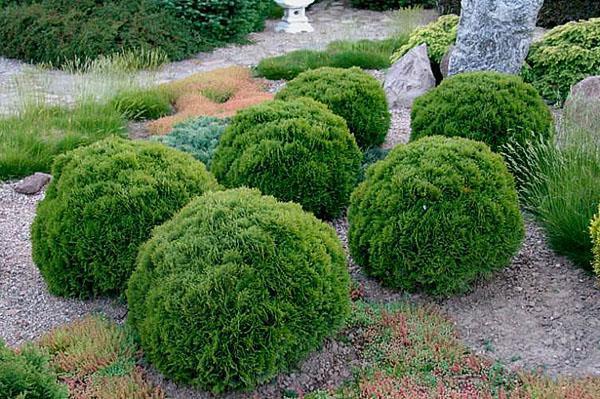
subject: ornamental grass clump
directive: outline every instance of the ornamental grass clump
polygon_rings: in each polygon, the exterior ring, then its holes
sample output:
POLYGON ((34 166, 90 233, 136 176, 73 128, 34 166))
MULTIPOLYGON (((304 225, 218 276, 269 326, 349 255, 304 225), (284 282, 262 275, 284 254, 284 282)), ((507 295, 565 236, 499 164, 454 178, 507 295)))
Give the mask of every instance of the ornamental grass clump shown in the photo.
POLYGON ((265 194, 272 195, 283 201, 294 201, 320 218, 332 219, 338 216, 346 205, 357 180, 362 159, 362 155, 344 120, 330 111, 322 104, 308 98, 302 98, 291 101, 272 101, 241 111, 232 119, 232 123, 222 136, 211 164, 211 170, 222 184, 229 188, 244 186, 258 188, 265 194))
POLYGON ((194 160, 192 156, 156 143, 136 142, 115 138, 110 138, 59 156, 52 168, 53 179, 47 190, 45 198, 39 205, 32 229, 33 258, 46 282, 51 293, 62 296, 83 297, 120 294, 133 270, 139 245, 149 238, 152 229, 169 218, 196 196, 210 190, 217 189, 218 185, 202 163, 194 160))
POLYGON ((149 361, 169 378, 203 389, 218 392, 236 389, 249 389, 292 367, 342 326, 350 308, 349 292, 350 284, 344 252, 334 230, 293 203, 283 203, 270 196, 262 196, 258 190, 237 189, 205 194, 192 202, 169 221, 155 230, 151 239, 141 248, 136 270, 132 275, 127 293, 129 308, 129 322, 138 333, 142 347, 149 361))
POLYGON ((331 111, 345 119, 351 132, 355 137, 358 144, 361 148, 367 148, 379 145, 383 143, 389 129, 391 119, 384 90, 376 79, 358 68, 344 69, 326 67, 305 72, 290 82, 276 95, 276 99, 287 100, 302 97, 308 97, 327 105, 331 111))
POLYGON ((492 153, 485 144, 461 138, 438 137, 423 138, 408 145, 396 147, 384 159, 368 169, 366 179, 353 193, 349 210, 349 246, 354 260, 363 267, 368 274, 381 280, 386 286, 411 291, 423 291, 438 295, 445 295, 464 292, 477 280, 505 267, 519 248, 524 235, 523 220, 520 213, 514 182, 500 155, 492 153))
POLYGON ((592 221, 590 229, 591 234, 592 238, 594 259, 593 267, 596 275, 600 277, 600 207, 597 213, 592 221))
POLYGON ((412 129, 411 140, 434 135, 463 137, 483 142, 489 145, 493 151, 498 151, 500 147, 510 141, 522 143, 534 137, 551 137, 553 130, 553 119, 550 111, 540 96, 532 86, 523 82, 521 78, 515 76, 493 72, 470 72, 457 75, 444 80, 437 88, 416 99, 412 111, 412 129))

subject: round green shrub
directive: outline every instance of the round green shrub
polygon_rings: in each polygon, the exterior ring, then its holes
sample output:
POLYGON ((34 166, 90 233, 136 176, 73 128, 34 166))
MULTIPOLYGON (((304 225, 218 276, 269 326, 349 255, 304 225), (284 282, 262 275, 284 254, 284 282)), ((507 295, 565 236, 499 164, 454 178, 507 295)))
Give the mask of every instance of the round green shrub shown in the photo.
POLYGON ((155 230, 151 239, 141 248, 137 267, 130 280, 127 295, 129 307, 129 321, 139 334, 142 347, 150 362, 169 378, 215 392, 234 389, 246 389, 267 381, 280 372, 292 367, 341 326, 349 312, 349 278, 344 253, 333 229, 292 203, 282 203, 269 196, 262 196, 258 190, 238 189, 221 192, 208 193, 193 201, 171 220, 155 230))
POLYGON ((437 20, 425 26, 416 29, 410 36, 408 42, 392 55, 392 62, 395 62, 415 47, 423 44, 427 44, 428 54, 431 60, 439 65, 444 55, 448 51, 449 47, 455 43, 457 35, 459 19, 457 15, 450 14, 439 17, 437 20))
POLYGON ((553 120, 549 109, 532 86, 523 82, 519 77, 492 72, 471 72, 457 75, 444 80, 437 88, 416 99, 413 105, 411 126, 412 130, 411 140, 433 135, 464 137, 486 143, 496 152, 501 146, 512 140, 521 143, 534 137, 551 137, 553 130, 553 120))
POLYGON ((168 134, 164 136, 153 136, 152 139, 166 145, 191 154, 196 159, 202 162, 209 168, 220 139, 231 120, 227 118, 223 119, 214 117, 200 117, 198 118, 193 118, 175 125, 172 131, 168 134))
POLYGON ((178 18, 169 10, 162 7, 154 0, 141 0, 137 1, 125 0, 41 0, 33 2, 22 2, 0 9, 0 55, 36 63, 49 63, 59 67, 65 64, 80 63, 103 56, 130 51, 149 50, 158 51, 172 60, 183 59, 197 52, 202 46, 202 41, 194 32, 191 25, 184 20, 178 18))
POLYGON ((363 267, 367 273, 379 279, 387 286, 412 291, 420 290, 437 295, 465 292, 474 281, 506 266, 519 247, 524 235, 524 227, 513 179, 500 156, 491 152, 485 144, 461 138, 449 138, 436 136, 394 148, 386 158, 368 169, 366 179, 353 193, 349 210, 349 246, 354 260, 363 267))
POLYGON ((66 385, 60 384, 56 375, 51 369, 49 365, 49 358, 48 354, 32 346, 28 345, 20 349, 19 354, 8 348, 0 339, 0 399, 68 399, 68 391, 66 385))
POLYGON ((590 230, 592 238, 594 258, 593 268, 597 276, 600 277, 600 206, 598 212, 592 221, 590 230))
POLYGON ((528 68, 525 75, 527 81, 531 82, 545 99, 555 102, 560 102, 567 98, 571 86, 589 76, 600 75, 600 18, 595 18, 588 20, 568 23, 557 27, 548 32, 541 41, 534 43, 531 47, 527 60, 528 68))
POLYGON ((120 113, 128 120, 152 120, 161 118, 171 113, 171 95, 166 91, 158 89, 142 89, 138 90, 128 90, 120 92, 110 101, 110 105, 116 109, 120 113))
POLYGON ((377 146, 383 143, 388 132, 391 119, 384 90, 375 78, 358 68, 343 69, 327 67, 304 72, 290 82, 276 95, 276 99, 287 100, 302 97, 312 98, 328 106, 331 111, 345 119, 358 144, 362 148, 377 146))
POLYGON ((268 102, 239 112, 221 138, 212 162, 211 170, 222 184, 230 188, 244 186, 258 188, 265 194, 272 195, 283 201, 293 201, 302 205, 304 209, 322 218, 333 218, 339 215, 348 202, 359 173, 362 155, 343 119, 333 114, 323 105, 307 97, 287 102, 281 101, 268 102))
POLYGON ((53 167, 53 179, 47 190, 45 198, 39 205, 32 229, 33 258, 52 293, 57 295, 82 297, 121 294, 134 267, 139 245, 149 238, 152 228, 168 219, 195 196, 219 187, 214 178, 206 171, 205 166, 188 155, 157 143, 137 142, 114 138, 110 138, 70 152, 57 158, 53 167))

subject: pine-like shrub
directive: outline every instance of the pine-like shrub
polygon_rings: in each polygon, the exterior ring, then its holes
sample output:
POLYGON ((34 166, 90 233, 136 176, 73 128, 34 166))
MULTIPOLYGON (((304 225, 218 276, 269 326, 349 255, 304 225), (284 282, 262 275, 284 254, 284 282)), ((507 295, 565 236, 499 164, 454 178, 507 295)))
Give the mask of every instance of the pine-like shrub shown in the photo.
POLYGON ((191 119, 176 125, 168 135, 162 136, 153 136, 152 139, 159 142, 182 151, 189 153, 195 158, 209 167, 221 137, 231 120, 211 117, 200 117, 191 119))
POLYGON ((448 51, 449 47, 455 43, 458 29, 459 17, 453 14, 441 16, 435 21, 425 26, 417 28, 410 36, 407 43, 392 55, 392 63, 398 60, 413 48, 423 44, 427 44, 429 58, 436 64, 440 64, 444 54, 448 51))
POLYGON ((495 151, 509 141, 523 142, 533 137, 550 137, 553 130, 553 121, 550 111, 540 96, 532 86, 523 82, 520 77, 494 72, 470 72, 453 76, 444 80, 437 88, 416 99, 412 112, 412 130, 411 141, 422 137, 435 135, 464 137, 486 143, 495 151))
POLYGON ((0 399, 67 399, 68 395, 67 386, 59 383, 56 375, 51 369, 49 365, 49 357, 47 353, 28 345, 20 349, 19 354, 8 348, 0 339, 0 399))
POLYGON ((598 212, 592 221, 590 229, 592 240, 593 246, 594 260, 593 267, 596 275, 600 277, 600 206, 598 212))
POLYGON ((128 286, 129 322, 138 332, 143 349, 150 362, 169 378, 204 389, 219 392, 226 390, 250 388, 293 366, 341 326, 349 311, 349 280, 344 253, 333 229, 292 203, 282 203, 269 196, 262 196, 258 190, 239 189, 205 194, 192 202, 171 220, 155 230, 151 239, 141 248, 137 266, 128 286))
POLYGON ((154 120, 168 115, 171 111, 171 95, 165 90, 158 88, 147 88, 149 89, 128 90, 120 92, 111 99, 110 104, 128 120, 154 120))
POLYGON ((99 57, 131 51, 148 50, 158 51, 172 60, 179 60, 195 53, 206 45, 194 32, 190 24, 174 15, 171 11, 161 6, 154 0, 131 1, 127 0, 42 0, 34 2, 25 2, 8 6, 0 10, 0 55, 36 63, 49 63, 59 67, 65 64, 81 64, 99 57))
POLYGON ((368 169, 366 179, 353 193, 349 210, 349 245, 354 260, 363 267, 367 273, 381 280, 385 285, 410 291, 420 290, 439 295, 465 292, 474 281, 506 266, 519 247, 524 235, 524 228, 512 175, 508 171, 500 155, 492 153, 485 144, 461 138, 438 137, 427 138, 393 149, 386 158, 368 169))
POLYGON ((189 155, 156 143, 134 142, 122 139, 112 138, 70 152, 57 158, 52 169, 53 179, 47 190, 45 198, 39 205, 32 229, 33 258, 52 293, 56 295, 84 297, 98 295, 112 295, 121 293, 133 269, 139 245, 149 238, 152 228, 168 219, 195 196, 219 187, 201 162, 196 161, 189 155))
POLYGON ((305 72, 290 82, 276 95, 276 99, 287 100, 302 97, 309 97, 328 106, 331 111, 345 119, 351 132, 355 137, 358 144, 361 148, 366 148, 379 145, 383 143, 389 129, 391 119, 384 90, 376 79, 358 68, 345 69, 331 68, 326 67, 305 72))
POLYGON ((533 84, 543 97, 551 101, 562 101, 567 98, 571 86, 589 76, 600 75, 600 17, 589 20, 569 23, 555 28, 548 32, 541 41, 534 43, 531 47, 527 60, 528 66, 526 79, 533 84))
POLYGON ((393 10, 402 8, 407 7, 422 6, 426 8, 432 8, 436 6, 436 0, 350 0, 352 7, 380 11, 393 10))
POLYGON ((211 170, 222 184, 229 188, 245 186, 258 188, 265 194, 272 195, 283 201, 293 201, 302 205, 305 210, 312 212, 319 217, 328 219, 338 216, 347 203, 358 176, 362 155, 343 119, 333 114, 323 105, 307 98, 290 101, 272 101, 239 112, 221 138, 212 162, 211 170))

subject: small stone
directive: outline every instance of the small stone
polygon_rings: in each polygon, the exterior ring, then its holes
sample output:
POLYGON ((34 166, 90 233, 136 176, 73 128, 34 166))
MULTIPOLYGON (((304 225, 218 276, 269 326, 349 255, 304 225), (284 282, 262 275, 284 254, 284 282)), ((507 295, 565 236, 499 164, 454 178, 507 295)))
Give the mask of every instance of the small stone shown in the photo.
POLYGON ((390 108, 403 107, 411 107, 414 100, 436 86, 436 80, 432 71, 430 62, 427 51, 427 45, 423 44, 414 48, 407 53, 395 63, 394 63, 386 75, 384 87, 390 108))
POLYGON ((15 184, 14 188, 15 192, 22 194, 31 195, 37 194, 51 179, 52 177, 51 175, 44 173, 38 172, 25 178, 15 184))

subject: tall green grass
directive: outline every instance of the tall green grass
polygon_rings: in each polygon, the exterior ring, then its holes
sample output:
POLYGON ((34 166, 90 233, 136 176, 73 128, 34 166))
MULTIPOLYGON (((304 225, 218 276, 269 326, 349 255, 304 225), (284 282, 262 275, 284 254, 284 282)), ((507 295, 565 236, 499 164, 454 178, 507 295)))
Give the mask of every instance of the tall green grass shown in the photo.
POLYGON ((592 252, 592 245, 589 235, 590 221, 597 210, 600 199, 600 132, 597 128, 600 122, 600 108, 597 103, 591 104, 581 99, 575 99, 565 111, 562 119, 559 124, 556 137, 551 141, 538 140, 521 145, 513 143, 504 148, 505 157, 517 180, 523 206, 534 215, 546 231, 550 245, 556 252, 569 258, 576 264, 587 270, 591 270, 592 252))

